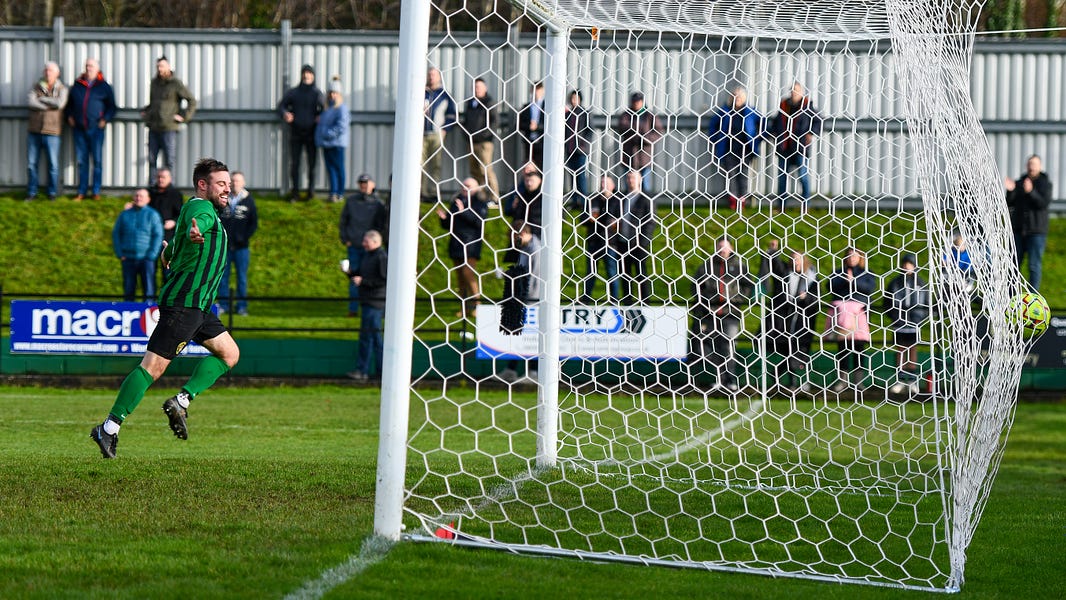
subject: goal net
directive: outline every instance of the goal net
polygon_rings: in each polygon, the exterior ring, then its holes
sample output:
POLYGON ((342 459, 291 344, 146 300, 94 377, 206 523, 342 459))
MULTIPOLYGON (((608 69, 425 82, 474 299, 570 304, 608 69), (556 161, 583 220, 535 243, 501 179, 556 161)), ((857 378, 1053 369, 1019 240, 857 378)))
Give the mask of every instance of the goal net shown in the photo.
POLYGON ((961 589, 967 550, 992 484, 1011 421, 1027 339, 1006 309, 1026 287, 1014 265, 1014 245, 999 177, 970 99, 968 74, 978 2, 715 2, 489 2, 454 11, 405 3, 399 85, 381 450, 376 530, 382 535, 537 553, 947 591, 961 589))

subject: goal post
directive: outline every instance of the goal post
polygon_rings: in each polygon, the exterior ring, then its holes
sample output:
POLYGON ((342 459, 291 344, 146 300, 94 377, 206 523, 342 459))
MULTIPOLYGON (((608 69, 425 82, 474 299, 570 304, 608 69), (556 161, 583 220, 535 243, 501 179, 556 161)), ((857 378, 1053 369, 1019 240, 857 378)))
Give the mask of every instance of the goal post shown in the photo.
POLYGON ((546 554, 948 592, 963 586, 966 554, 995 476, 1013 416, 1028 339, 1009 311, 1013 299, 1027 288, 1014 262, 1014 244, 999 175, 970 98, 969 69, 979 1, 720 2, 497 1, 487 15, 468 7, 449 13, 427 1, 403 0, 398 70, 389 277, 375 521, 376 535, 546 554), (423 86, 428 68, 440 70, 441 87, 457 106, 454 125, 427 98, 423 86), (534 223, 539 249, 511 230, 516 219, 534 223), (516 298, 523 277, 539 285, 536 297, 516 298), (513 299, 523 305, 517 326, 504 318, 513 299), (435 126, 444 144, 422 143, 435 126), (412 374, 415 352, 429 367, 412 374))

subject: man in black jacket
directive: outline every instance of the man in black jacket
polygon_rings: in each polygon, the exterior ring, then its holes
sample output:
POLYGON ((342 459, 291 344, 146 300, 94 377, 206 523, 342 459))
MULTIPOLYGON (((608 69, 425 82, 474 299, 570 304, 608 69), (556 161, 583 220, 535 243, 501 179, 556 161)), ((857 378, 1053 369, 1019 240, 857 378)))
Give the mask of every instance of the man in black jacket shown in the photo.
POLYGON ((610 245, 617 252, 619 259, 619 273, 624 284, 625 304, 639 304, 650 300, 652 289, 649 267, 652 239, 657 225, 652 201, 642 188, 642 177, 640 171, 632 170, 627 175, 628 190, 620 200, 618 219, 613 221, 608 231, 610 245))
POLYGON ((486 186, 491 192, 491 202, 500 200, 500 189, 493 165, 495 130, 498 123, 498 113, 493 99, 488 93, 487 85, 481 77, 474 80, 474 96, 467 101, 464 107, 462 126, 470 137, 471 153, 469 160, 470 176, 476 180, 480 186, 486 186))
POLYGON ((730 394, 739 391, 737 378, 736 341, 742 328, 743 308, 748 303, 753 287, 745 264, 741 257, 735 253, 729 239, 723 236, 716 241, 716 253, 697 269, 693 285, 695 304, 690 311, 693 317, 693 354, 692 367, 698 374, 700 368, 710 367, 717 371, 717 384, 730 394))
POLYGON ((574 187, 577 191, 579 198, 574 200, 584 201, 589 195, 587 162, 589 158, 594 131, 591 126, 588 112, 582 104, 582 94, 576 89, 570 92, 568 105, 565 110, 566 119, 564 148, 565 166, 572 174, 574 178, 574 187))
MULTIPOLYGON (((182 195, 173 184, 172 172, 166 167, 162 167, 157 170, 156 179, 156 185, 149 189, 150 200, 149 205, 159 213, 163 222, 163 240, 168 244, 172 243, 175 233, 177 222, 184 200, 182 195)), ((168 268, 162 266, 162 261, 156 261, 156 290, 163 283, 160 279, 158 271, 162 268, 162 279, 164 280, 169 272, 168 268)))
POLYGON ((545 123, 545 87, 543 82, 537 82, 533 89, 533 97, 530 102, 521 109, 519 116, 519 130, 528 144, 527 160, 533 162, 540 171, 544 169, 543 158, 545 123))
POLYGON ((1007 205, 1011 208, 1011 218, 1017 250, 1017 260, 1019 268, 1028 255, 1029 283, 1034 289, 1039 290, 1041 281, 1042 267, 1042 260, 1047 241, 1049 214, 1048 208, 1052 197, 1052 184, 1046 173, 1042 172, 1042 159, 1037 155, 1031 155, 1027 162, 1027 171, 1016 180, 1006 179, 1005 184, 1007 205))
MULTIPOLYGON (((358 272, 365 254, 362 241, 366 233, 371 230, 379 232, 383 238, 387 237, 388 217, 388 208, 374 193, 375 183, 368 174, 361 174, 358 179, 359 190, 348 196, 340 216, 340 241, 347 249, 349 268, 352 272, 358 272)), ((349 288, 349 317, 359 316, 359 287, 351 284, 349 288)))
POLYGON ((386 297, 387 255, 382 246, 382 235, 374 230, 370 230, 363 236, 362 245, 366 253, 358 270, 349 271, 352 283, 360 288, 360 297, 362 316, 355 370, 347 373, 348 377, 357 381, 367 381, 371 372, 371 361, 373 361, 375 375, 381 378, 383 355, 383 320, 386 297))
POLYGON ((231 175, 231 192, 227 206, 223 209, 220 218, 228 238, 227 262, 219 286, 219 303, 222 313, 231 309, 229 298, 229 282, 231 266, 236 270, 237 284, 235 308, 238 315, 247 316, 247 274, 250 261, 250 239, 256 231, 258 226, 257 210, 254 199, 245 187, 245 178, 242 172, 234 171, 231 175))
POLYGON ((314 176, 317 159, 317 151, 314 138, 315 130, 319 116, 324 111, 325 101, 323 92, 314 85, 315 75, 313 67, 306 63, 301 69, 301 83, 286 92, 279 103, 278 111, 284 122, 289 125, 290 174, 291 179, 290 202, 295 202, 299 197, 299 174, 302 154, 306 154, 308 163, 308 201, 314 196, 314 176))

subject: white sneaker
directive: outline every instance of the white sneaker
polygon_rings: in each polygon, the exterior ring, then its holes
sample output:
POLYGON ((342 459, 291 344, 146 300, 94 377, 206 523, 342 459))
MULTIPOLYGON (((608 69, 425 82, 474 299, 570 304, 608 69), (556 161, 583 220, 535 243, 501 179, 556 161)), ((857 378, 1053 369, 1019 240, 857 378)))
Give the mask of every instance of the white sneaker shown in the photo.
POLYGON ((460 338, 466 341, 475 341, 476 337, 474 333, 465 330, 460 332, 460 338))
POLYGON ((908 393, 912 395, 916 395, 920 393, 920 387, 918 381, 912 381, 907 387, 908 393))
POLYGON ((889 388, 889 393, 893 395, 899 395, 903 393, 906 387, 904 383, 898 382, 894 384, 889 388))
POLYGON ((512 369, 508 368, 500 372, 498 376, 501 380, 508 383, 512 383, 516 381, 518 377, 516 371, 512 369))
POLYGON ((838 380, 831 386, 830 391, 838 393, 844 391, 849 384, 843 379, 838 380))

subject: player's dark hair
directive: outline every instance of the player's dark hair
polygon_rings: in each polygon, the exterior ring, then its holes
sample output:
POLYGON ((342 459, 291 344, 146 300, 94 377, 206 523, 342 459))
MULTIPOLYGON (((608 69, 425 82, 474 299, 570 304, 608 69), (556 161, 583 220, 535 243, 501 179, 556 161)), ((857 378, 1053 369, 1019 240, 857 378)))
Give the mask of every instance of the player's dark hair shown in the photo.
POLYGON ((206 181, 212 173, 219 172, 229 172, 228 167, 222 162, 212 158, 201 158, 194 167, 193 178, 194 187, 202 180, 206 181))

